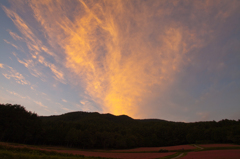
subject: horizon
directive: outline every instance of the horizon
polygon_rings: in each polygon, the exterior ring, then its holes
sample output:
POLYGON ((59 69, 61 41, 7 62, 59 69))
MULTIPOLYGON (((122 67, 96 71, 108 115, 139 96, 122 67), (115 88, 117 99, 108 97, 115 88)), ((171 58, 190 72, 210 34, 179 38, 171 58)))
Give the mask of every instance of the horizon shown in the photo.
POLYGON ((106 113, 117 115, 124 114, 132 118, 159 119, 170 121, 188 122, 203 121, 219 121, 223 119, 236 120, 240 119, 240 24, 240 0, 200 1, 177 0, 169 1, 162 0, 158 1, 129 0, 103 1, 104 0, 90 1, 79 0, 73 1, 22 1, 8 0, 0 2, 0 42, 1 53, 0 64, 0 103, 19 103, 27 109, 40 115, 55 115, 73 111, 80 111, 106 113))
POLYGON ((23 105, 19 104, 14 104, 6 103, 6 104, 0 103, 1 104, 6 105, 8 104, 13 105, 19 105, 25 108, 26 111, 29 112, 36 114, 39 117, 46 117, 61 116, 66 114, 75 113, 96 113, 100 115, 111 115, 117 117, 122 116, 126 116, 134 120, 160 120, 168 122, 173 122, 180 123, 178 122, 184 123, 188 123, 205 122, 217 122, 225 120, 229 120, 240 121, 240 117, 239 119, 229 119, 225 118, 224 120, 224 118, 216 121, 214 120, 198 121, 190 121, 186 122, 182 121, 175 121, 167 120, 159 118, 134 118, 125 114, 117 115, 116 115, 109 113, 94 112, 80 111, 79 110, 77 111, 65 112, 61 114, 57 114, 47 115, 43 116, 45 115, 38 115, 37 113, 30 111, 27 110, 23 105))

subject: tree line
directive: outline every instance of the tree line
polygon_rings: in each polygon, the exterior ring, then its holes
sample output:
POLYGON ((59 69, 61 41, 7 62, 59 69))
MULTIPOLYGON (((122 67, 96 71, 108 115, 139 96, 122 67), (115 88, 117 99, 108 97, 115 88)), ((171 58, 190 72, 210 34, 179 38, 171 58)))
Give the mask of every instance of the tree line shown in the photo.
POLYGON ((205 143, 231 143, 240 144, 240 121, 224 119, 218 122, 214 121, 188 123, 178 122, 173 122, 156 119, 137 120, 124 115, 120 116, 116 116, 109 114, 104 114, 85 112, 73 112, 55 116, 41 116, 26 110, 22 105, 0 104, 0 141, 10 142, 39 145, 57 145, 80 148, 83 149, 119 149, 139 147, 154 147, 178 145, 184 144, 205 143))

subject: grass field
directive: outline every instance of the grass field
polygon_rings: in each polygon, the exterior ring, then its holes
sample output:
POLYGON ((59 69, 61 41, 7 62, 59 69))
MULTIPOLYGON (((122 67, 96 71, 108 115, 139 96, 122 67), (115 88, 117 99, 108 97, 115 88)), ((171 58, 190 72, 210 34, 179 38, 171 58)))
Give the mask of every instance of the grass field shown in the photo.
POLYGON ((197 148, 191 145, 176 145, 178 146, 174 146, 160 147, 143 147, 131 149, 123 150, 111 150, 114 152, 159 152, 159 150, 167 150, 172 152, 176 151, 189 150, 193 150, 197 148))
POLYGON ((219 147, 217 148, 222 147, 226 147, 224 148, 229 147, 239 147, 240 149, 240 145, 230 144, 202 144, 198 145, 204 148, 211 148, 216 147, 214 148, 219 147))
POLYGON ((164 147, 157 147, 153 148, 149 147, 132 149, 123 151, 123 150, 116 151, 110 150, 85 150, 73 149, 62 147, 35 146, 19 144, 7 143, 0 142, 0 158, 3 159, 105 159, 115 158, 130 159, 198 159, 202 158, 221 159, 240 159, 240 145, 226 144, 220 144, 198 145, 184 145, 164 147), (165 150, 169 150, 166 152, 159 152, 160 149, 165 150), (196 147, 200 146, 201 149, 196 147))
POLYGON ((214 150, 208 151, 210 150, 205 151, 191 152, 190 152, 185 156, 180 159, 239 159, 240 157, 240 150, 238 149, 234 150, 214 150))
POLYGON ((61 147, 49 147, 24 145, 20 144, 0 143, 0 158, 11 159, 42 159, 48 158, 53 159, 83 159, 81 158, 88 159, 110 158, 115 158, 134 159, 132 158, 139 159, 144 159, 159 158, 175 154, 175 152, 160 153, 156 152, 133 153, 125 153, 106 151, 108 152, 101 152, 94 150, 90 151, 90 150, 86 151, 61 147))
POLYGON ((0 145, 0 158, 3 159, 102 159, 99 157, 85 157, 82 155, 76 155, 64 153, 59 153, 52 151, 37 150, 33 149, 23 148, 9 147, 0 145))

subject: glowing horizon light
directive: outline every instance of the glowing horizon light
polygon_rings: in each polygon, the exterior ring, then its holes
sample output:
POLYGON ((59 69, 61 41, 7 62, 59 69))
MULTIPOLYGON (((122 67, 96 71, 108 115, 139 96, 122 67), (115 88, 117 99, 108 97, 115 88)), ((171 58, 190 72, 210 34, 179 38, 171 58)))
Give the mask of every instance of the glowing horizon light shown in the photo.
MULTIPOLYGON (((1 5, 2 10, 13 23, 17 30, 8 29, 7 31, 13 40, 4 37, 4 41, 18 51, 14 56, 20 64, 25 67, 32 76, 41 80, 52 85, 54 90, 60 89, 58 85, 68 86, 80 99, 62 96, 54 105, 64 110, 73 110, 81 108, 87 110, 100 110, 104 113, 111 113, 117 115, 125 114, 137 118, 152 115, 156 116, 155 110, 160 114, 168 108, 177 109, 183 113, 191 111, 190 105, 198 105, 206 92, 202 91, 197 97, 191 97, 191 91, 187 92, 190 86, 183 86, 185 81, 193 77, 186 70, 192 68, 198 69, 197 63, 202 66, 205 61, 198 61, 202 53, 219 38, 223 39, 220 33, 227 25, 223 21, 230 21, 232 16, 237 15, 240 5, 238 1, 233 0, 228 3, 221 1, 216 2, 206 1, 195 2, 191 1, 136 1, 132 0, 126 1, 122 0, 108 1, 99 0, 93 1, 78 0, 74 1, 55 1, 43 0, 19 1, 9 0, 11 6, 1 5), (187 103, 187 108, 178 104, 187 99, 192 103, 187 103), (75 108, 68 108, 65 104, 74 104, 75 108), (181 101, 174 101, 181 97, 181 101), (217 25, 221 26, 216 29, 217 25)), ((40 89, 28 77, 21 74, 21 82, 35 89, 40 89)), ((200 111, 196 109, 196 115, 209 114, 205 110, 200 111)), ((1 60, 0 67, 4 71, 4 65, 1 60)), ((43 105, 51 109, 46 103, 38 101, 43 105)), ((214 51, 211 56, 219 56, 214 51)), ((196 83, 202 83, 195 78, 196 83)), ((210 86, 205 89, 211 91, 210 86)), ((223 63, 221 67, 227 66, 223 63)))

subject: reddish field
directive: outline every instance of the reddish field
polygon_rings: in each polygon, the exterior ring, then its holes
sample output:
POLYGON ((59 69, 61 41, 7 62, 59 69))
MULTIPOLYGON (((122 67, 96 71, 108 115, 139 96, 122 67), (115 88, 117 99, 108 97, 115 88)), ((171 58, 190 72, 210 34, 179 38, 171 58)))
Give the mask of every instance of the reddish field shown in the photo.
MULTIPOLYGON (((130 159, 149 159, 158 158, 174 154, 174 152, 164 153, 116 153, 100 152, 81 151, 73 150, 56 150, 56 152, 67 153, 82 155, 87 156, 100 157, 113 158, 130 159)), ((55 151, 54 149, 53 151, 55 151)))
POLYGON ((218 147, 240 147, 240 145, 228 144, 205 144, 201 145, 198 146, 205 148, 218 147))
POLYGON ((131 149, 123 150, 112 150, 115 152, 142 152, 146 151, 144 152, 148 151, 152 152, 155 151, 159 151, 160 149, 171 150, 180 150, 184 149, 185 150, 196 149, 196 147, 189 145, 177 145, 179 146, 175 146, 161 147, 143 147, 131 149))
POLYGON ((240 159, 240 150, 213 150, 211 151, 204 151, 194 152, 190 152, 185 156, 180 159, 240 159))
POLYGON ((48 151, 52 151, 62 153, 66 153, 80 155, 96 157, 114 158, 125 159, 149 159, 158 158, 174 154, 176 152, 160 153, 117 153, 111 151, 107 152, 86 151, 79 150, 75 150, 65 149, 61 147, 44 147, 46 148, 40 147, 35 147, 37 146, 32 147, 27 145, 23 145, 15 144, 14 145, 6 143, 0 143, 1 144, 3 145, 7 145, 11 147, 26 148, 39 150, 48 151))
MULTIPOLYGON (((170 147, 145 147, 126 150, 118 150, 104 151, 100 150, 90 151, 86 151, 74 149, 70 149, 62 147, 41 147, 26 145, 15 144, 5 143, 0 142, 0 144, 9 146, 14 147, 34 149, 48 151, 53 151, 61 153, 67 153, 79 155, 98 157, 112 158, 127 159, 148 159, 159 158, 170 155, 174 154, 176 152, 161 153, 153 152, 155 151, 159 151, 160 149, 173 150, 180 150, 195 149, 195 147, 190 145, 168 146, 170 147), (147 153, 140 153, 141 151, 145 151, 147 153), (138 152, 136 153, 127 153, 129 152, 138 152)), ((192 152, 188 152, 186 156, 182 157, 179 158, 184 159, 240 159, 240 149, 236 149, 238 150, 218 150, 204 151, 192 152)), ((199 146, 207 148, 208 147, 232 147, 236 146, 240 147, 240 145, 224 144, 208 144, 204 145, 199 145, 199 146)))

